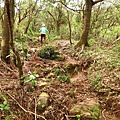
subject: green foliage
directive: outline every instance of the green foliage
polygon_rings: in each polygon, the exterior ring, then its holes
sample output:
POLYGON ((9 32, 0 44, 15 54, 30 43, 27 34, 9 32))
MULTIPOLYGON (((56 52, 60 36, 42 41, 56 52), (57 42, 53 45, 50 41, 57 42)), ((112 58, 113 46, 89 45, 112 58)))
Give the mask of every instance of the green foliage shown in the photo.
POLYGON ((99 77, 97 77, 93 79, 91 84, 94 85, 98 84, 101 80, 101 78, 99 77))
POLYGON ((10 120, 10 116, 9 118, 8 114, 5 118, 5 120, 10 120))
POLYGON ((53 73, 54 71, 57 76, 56 80, 64 82, 68 82, 69 84, 70 80, 70 74, 66 71, 57 67, 58 68, 54 68, 53 71, 53 73))
POLYGON ((2 102, 4 103, 0 104, 0 110, 5 112, 10 110, 9 104, 7 100, 4 96, 0 90, 0 101, 4 101, 2 102))
POLYGON ((56 67, 54 69, 53 67, 53 72, 58 75, 63 71, 59 69, 61 68, 56 67))
POLYGON ((60 73, 57 78, 57 80, 62 80, 60 81, 65 82, 69 83, 70 81, 70 77, 69 73, 60 73))
POLYGON ((29 82, 33 85, 31 86, 36 86, 37 82, 37 77, 39 77, 39 76, 35 70, 34 72, 29 74, 25 79, 25 83, 29 82))
POLYGON ((55 48, 52 46, 45 46, 44 48, 39 51, 38 56, 42 58, 49 59, 51 59, 52 60, 57 58, 59 54, 58 52, 55 52, 55 48))
POLYGON ((29 27, 29 30, 32 36, 34 36, 34 32, 31 27, 30 29, 29 27))
POLYGON ((120 66, 120 58, 119 60, 120 52, 120 46, 118 43, 114 48, 113 50, 109 50, 107 54, 106 53, 106 57, 107 55, 106 60, 108 67, 113 68, 119 68, 120 66))
POLYGON ((5 111, 9 111, 10 109, 9 104, 5 98, 3 99, 5 99, 3 103, 1 104, 0 105, 0 110, 5 111))
POLYGON ((89 42, 90 46, 93 46, 95 42, 95 40, 94 39, 90 39, 89 42))
POLYGON ((92 116, 93 117, 92 120, 99 120, 100 112, 99 104, 98 106, 97 104, 95 105, 94 106, 89 108, 90 113, 92 116))
POLYGON ((116 52, 120 52, 120 44, 117 44, 114 48, 113 50, 116 52))
POLYGON ((78 73, 78 67, 75 67, 74 72, 74 73, 78 73))
POLYGON ((0 91, 0 110, 3 114, 4 118, 4 120, 11 120, 11 117, 15 117, 14 116, 12 112, 9 104, 7 100, 6 95, 5 97, 3 93, 2 95, 2 91, 0 91))
POLYGON ((79 115, 77 114, 76 116, 78 120, 81 120, 81 115, 79 115))
POLYGON ((75 19, 76 23, 80 23, 80 19, 81 17, 79 13, 78 16, 77 14, 75 19))
POLYGON ((98 7, 94 8, 93 12, 92 13, 91 22, 91 26, 92 38, 98 38, 99 41, 104 40, 110 41, 115 39, 116 38, 116 34, 118 33, 120 28, 119 25, 120 25, 119 23, 120 19, 118 18, 120 18, 118 13, 119 11, 119 9, 115 9, 115 8, 117 5, 112 6, 114 5, 112 5, 106 8, 106 6, 104 9, 104 6, 101 10, 101 8, 98 4, 98 7))
POLYGON ((91 83, 90 82, 90 87, 95 90, 99 91, 101 89, 105 89, 103 88, 114 86, 116 83, 117 81, 119 84, 118 78, 119 80, 119 76, 120 60, 120 46, 119 41, 117 41, 115 37, 118 32, 118 26, 114 27, 113 27, 109 29, 105 29, 107 30, 106 32, 104 28, 103 30, 102 30, 98 39, 95 38, 95 42, 92 38, 93 38, 93 35, 89 42, 92 46, 88 48, 85 49, 84 56, 90 56, 94 59, 94 63, 92 64, 91 65, 88 71, 88 79, 89 79, 91 83), (104 35, 104 38, 100 36, 101 36, 104 35), (108 81, 112 81, 113 82, 108 82, 108 81))

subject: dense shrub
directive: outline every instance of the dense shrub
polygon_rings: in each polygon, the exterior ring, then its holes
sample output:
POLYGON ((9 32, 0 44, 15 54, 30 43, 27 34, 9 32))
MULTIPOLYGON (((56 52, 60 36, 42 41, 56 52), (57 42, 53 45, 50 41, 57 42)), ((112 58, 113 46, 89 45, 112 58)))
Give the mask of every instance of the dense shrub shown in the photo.
POLYGON ((52 46, 47 46, 45 47, 39 51, 38 56, 42 58, 54 60, 54 59, 59 58, 57 57, 61 54, 58 52, 56 52, 54 47, 52 46))

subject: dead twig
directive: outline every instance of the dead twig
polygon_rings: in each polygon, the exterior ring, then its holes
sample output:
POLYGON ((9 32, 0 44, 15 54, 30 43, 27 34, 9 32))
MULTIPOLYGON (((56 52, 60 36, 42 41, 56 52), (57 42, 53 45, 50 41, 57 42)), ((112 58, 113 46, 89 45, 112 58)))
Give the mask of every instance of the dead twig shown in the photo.
POLYGON ((104 114, 104 113, 106 110, 105 108, 102 112, 102 115, 105 120, 106 120, 106 118, 104 114))
POLYGON ((118 110, 116 111, 113 112, 116 113, 120 112, 120 110, 118 110))
POLYGON ((35 98, 35 120, 37 120, 36 111, 37 106, 36 97, 35 98))
POLYGON ((113 43, 115 43, 119 41, 120 40, 120 36, 119 38, 112 42, 113 43))
POLYGON ((24 112, 32 114, 36 116, 36 117, 40 117, 44 119, 44 120, 48 120, 46 119, 45 118, 45 117, 41 115, 37 115, 36 113, 29 111, 28 111, 20 105, 16 99, 8 93, 7 94, 8 96, 13 99, 24 112))
POLYGON ((0 75, 4 76, 4 75, 0 70, 0 75))
POLYGON ((68 115, 65 115, 66 119, 67 120, 69 120, 68 115))
POLYGON ((76 116, 74 115, 67 115, 68 120, 70 119, 68 118, 76 118, 76 116))

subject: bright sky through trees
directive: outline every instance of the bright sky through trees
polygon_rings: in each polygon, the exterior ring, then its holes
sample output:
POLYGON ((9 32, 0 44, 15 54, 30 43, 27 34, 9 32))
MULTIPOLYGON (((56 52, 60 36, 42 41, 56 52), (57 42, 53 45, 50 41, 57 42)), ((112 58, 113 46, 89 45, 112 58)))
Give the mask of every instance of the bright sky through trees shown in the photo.
MULTIPOLYGON (((69 7, 72 7, 73 10, 73 8, 77 9, 80 7, 78 6, 82 3, 83 5, 85 0, 71 0, 69 3, 69 0, 65 1, 67 2, 69 7)), ((104 0, 102 3, 104 4, 102 4, 103 8, 105 6, 107 6, 107 7, 113 4, 118 4, 116 3, 120 2, 120 0, 104 0)), ((0 6, 3 7, 4 7, 4 1, 2 0, 0 0, 0 6)), ((15 0, 16 3, 23 1, 24 0, 15 0)), ((38 3, 39 5, 41 0, 39 0, 38 3)), ((100 3, 99 3, 96 5, 101 4, 101 3, 100 3)), ((57 5, 57 4, 58 3, 54 4, 57 5)), ((35 1, 37 0, 33 0, 35 1)), ((94 1, 96 0, 92 0, 94 1)), ((28 1, 29 1, 30 0, 28 0, 28 1)), ((42 3, 43 3, 43 2, 42 1, 42 3)))

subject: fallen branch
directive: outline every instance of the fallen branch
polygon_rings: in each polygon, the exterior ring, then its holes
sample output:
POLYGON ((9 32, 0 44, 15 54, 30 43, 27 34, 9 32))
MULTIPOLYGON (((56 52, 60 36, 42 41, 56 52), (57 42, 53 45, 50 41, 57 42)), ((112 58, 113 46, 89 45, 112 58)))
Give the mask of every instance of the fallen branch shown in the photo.
POLYGON ((36 113, 29 111, 28 111, 20 105, 16 99, 8 93, 7 94, 8 96, 13 99, 24 112, 32 114, 38 117, 40 117, 44 119, 44 120, 48 120, 46 119, 45 118, 45 117, 41 115, 37 115, 36 113))

